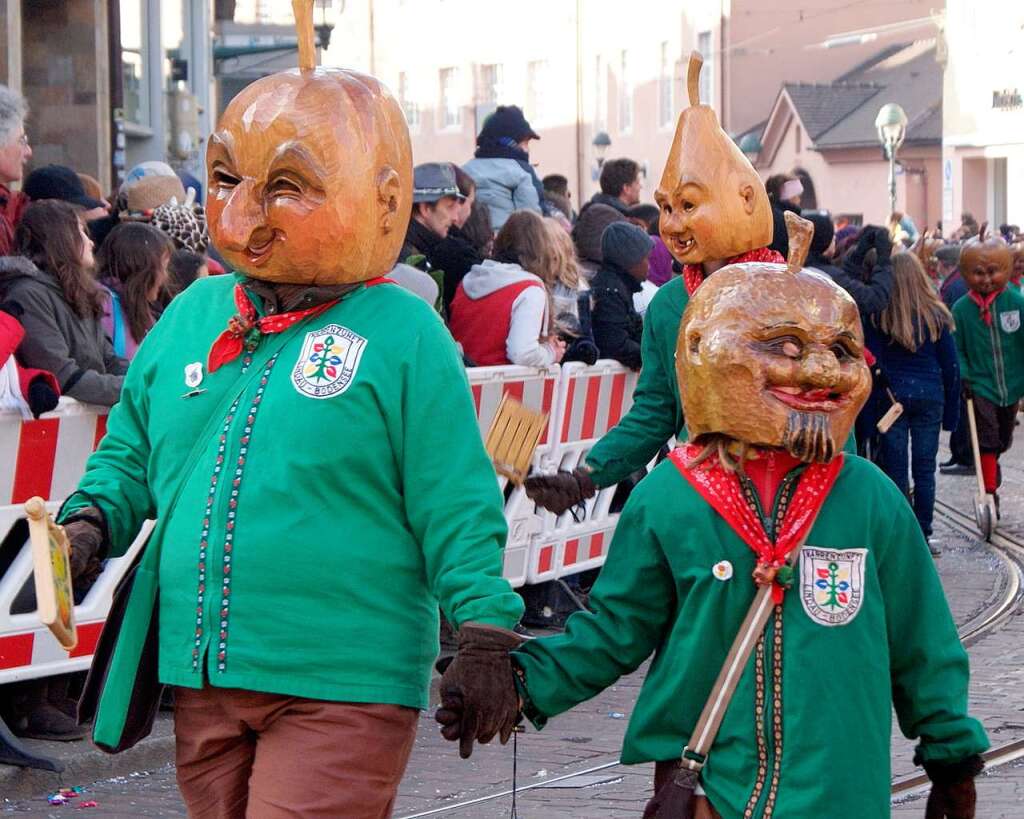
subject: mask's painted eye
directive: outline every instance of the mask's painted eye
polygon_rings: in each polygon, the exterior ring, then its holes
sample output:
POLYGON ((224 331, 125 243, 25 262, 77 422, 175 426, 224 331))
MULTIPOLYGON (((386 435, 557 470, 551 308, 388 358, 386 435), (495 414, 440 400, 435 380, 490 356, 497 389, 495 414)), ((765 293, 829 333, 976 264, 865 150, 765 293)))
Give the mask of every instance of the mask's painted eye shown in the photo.
POLYGON ((220 188, 227 189, 236 187, 241 181, 238 177, 234 175, 222 168, 216 168, 213 173, 213 180, 215 185, 220 188))
POLYGON ((830 350, 840 362, 843 362, 853 360, 856 356, 852 350, 844 344, 840 343, 832 344, 830 350))
POLYGON ((287 177, 277 177, 272 182, 269 188, 270 195, 274 197, 281 197, 296 196, 300 195, 302 191, 298 183, 287 177))
POLYGON ((697 208, 695 204, 689 201, 684 201, 683 208, 685 212, 690 212, 697 208))
POLYGON ((663 203, 661 207, 664 214, 668 215, 672 214, 673 210, 671 204, 667 203, 663 203))

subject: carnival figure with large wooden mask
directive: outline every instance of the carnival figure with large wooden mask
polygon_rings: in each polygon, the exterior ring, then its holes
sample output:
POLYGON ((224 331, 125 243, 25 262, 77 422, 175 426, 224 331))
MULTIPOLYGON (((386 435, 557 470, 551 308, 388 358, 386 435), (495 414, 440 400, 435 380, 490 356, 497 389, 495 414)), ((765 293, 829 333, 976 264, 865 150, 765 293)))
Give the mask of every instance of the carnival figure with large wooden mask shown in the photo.
POLYGON ((536 727, 595 695, 654 655, 627 728, 621 759, 627 764, 655 762, 655 794, 643 814, 650 819, 823 816, 835 811, 836 795, 842 793, 843 813, 865 819, 882 819, 890 815, 890 743, 893 706, 906 736, 919 740, 915 757, 932 780, 927 817, 973 818, 974 782, 987 741, 981 725, 967 714, 968 662, 920 527, 904 496, 871 462, 838 451, 870 389, 859 317, 852 297, 826 277, 801 267, 810 239, 811 224, 791 216, 790 264, 740 263, 720 269, 694 293, 682 318, 676 355, 689 438, 635 488, 619 520, 606 564, 589 597, 590 610, 570 617, 564 634, 531 641, 513 653, 525 714, 536 727))
POLYGON ((671 253, 682 266, 682 274, 661 287, 645 314, 641 350, 643 365, 630 411, 586 455, 585 461, 572 471, 530 477, 525 484, 528 495, 542 506, 559 514, 593 497, 600 488, 611 487, 647 465, 670 438, 685 439, 674 357, 679 321, 689 299, 709 276, 725 265, 743 262, 784 262, 782 256, 766 247, 772 240, 773 221, 769 200, 757 172, 718 122, 714 109, 698 100, 702 59, 696 52, 690 56, 687 84, 690 104, 681 114, 655 197, 661 211, 660 235, 671 253))
POLYGON ((134 359, 105 438, 63 514, 74 548, 91 536, 110 557, 125 554, 146 518, 156 519, 119 619, 111 617, 104 632, 86 713, 97 711, 93 739, 108 751, 124 750, 147 733, 161 685, 174 686, 178 782, 191 817, 387 817, 409 756, 437 650, 438 606, 459 630, 459 652, 444 678, 443 695, 467 705, 466 719, 455 728, 464 754, 514 724, 517 702, 508 654, 523 605, 501 574, 506 527, 494 472, 484 450, 462 362, 449 333, 429 306, 387 279, 405 233, 412 203, 411 143, 399 104, 376 79, 349 71, 315 68, 311 0, 295 0, 300 39, 300 68, 255 81, 231 101, 210 141, 208 214, 211 238, 236 273, 198 281, 171 304, 134 359))

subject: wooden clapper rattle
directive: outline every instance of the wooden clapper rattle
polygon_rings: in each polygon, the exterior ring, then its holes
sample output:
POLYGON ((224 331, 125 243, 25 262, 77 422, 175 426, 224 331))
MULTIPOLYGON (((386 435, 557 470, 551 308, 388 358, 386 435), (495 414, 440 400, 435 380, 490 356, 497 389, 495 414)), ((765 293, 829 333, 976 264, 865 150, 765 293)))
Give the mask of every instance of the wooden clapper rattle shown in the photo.
POLYGON ((506 477, 517 485, 522 484, 528 474, 533 455, 547 424, 548 415, 528 409, 505 392, 486 437, 485 446, 498 474, 506 477))
POLYGON ((77 632, 74 620, 74 599, 70 561, 70 544, 63 527, 56 525, 47 511, 42 498, 34 497, 26 502, 25 509, 28 519, 33 560, 35 587, 38 614, 42 623, 47 626, 64 648, 69 651, 77 645, 77 632))

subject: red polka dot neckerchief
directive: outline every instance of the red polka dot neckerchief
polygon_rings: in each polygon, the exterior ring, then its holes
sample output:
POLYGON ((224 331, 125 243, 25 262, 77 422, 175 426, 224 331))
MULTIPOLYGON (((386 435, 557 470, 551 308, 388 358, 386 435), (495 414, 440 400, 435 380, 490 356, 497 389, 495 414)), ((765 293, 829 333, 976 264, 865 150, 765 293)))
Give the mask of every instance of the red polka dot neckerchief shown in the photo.
POLYGON ((700 445, 689 443, 675 449, 669 456, 682 475, 756 554, 758 566, 769 568, 771 577, 773 602, 780 604, 787 586, 785 573, 777 578, 775 572, 784 566, 789 553, 802 542, 830 491, 843 465, 842 453, 826 464, 815 463, 808 465, 800 477, 774 542, 769 539, 757 514, 745 497, 738 476, 724 468, 715 456, 694 467, 688 465, 704 450, 700 445))
MULTIPOLYGON (((728 259, 726 264, 735 264, 753 262, 785 263, 785 259, 776 251, 765 247, 750 251, 728 259)), ((688 294, 692 296, 706 277, 702 264, 686 264, 683 268, 683 279, 688 294)))
MULTIPOLYGON (((255 345, 261 336, 279 333, 308 317, 322 313, 339 302, 339 298, 305 309, 258 317, 255 308, 242 285, 236 285, 234 289, 234 300, 238 312, 228 320, 228 328, 219 335, 210 348, 207 368, 209 373, 213 373, 223 365, 239 357, 248 342, 255 345)), ((368 288, 378 284, 394 282, 384 277, 379 277, 365 283, 368 288)))

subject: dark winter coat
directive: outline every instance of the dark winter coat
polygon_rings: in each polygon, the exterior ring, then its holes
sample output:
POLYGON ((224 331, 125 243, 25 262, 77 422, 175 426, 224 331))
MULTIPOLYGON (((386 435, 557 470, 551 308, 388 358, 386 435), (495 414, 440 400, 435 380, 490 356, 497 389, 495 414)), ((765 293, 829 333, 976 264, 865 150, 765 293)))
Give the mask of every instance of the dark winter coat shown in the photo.
POLYGON ((641 290, 641 283, 621 267, 605 262, 591 281, 591 294, 594 305, 592 320, 593 333, 601 358, 614 359, 634 370, 641 369, 641 355, 642 319, 634 307, 633 294, 641 290))
POLYGON ((968 293, 968 288, 958 268, 954 273, 947 277, 943 282, 940 288, 940 297, 951 311, 956 302, 968 293))
MULTIPOLYGON (((952 334, 948 329, 944 329, 937 342, 926 341, 915 351, 910 351, 885 334, 870 321, 864 327, 866 345, 876 358, 897 400, 904 403, 911 401, 925 400, 943 404, 943 429, 952 430, 956 428, 959 418, 960 377, 956 349, 952 334)), ((878 398, 879 406, 888 407, 889 401, 873 395, 873 399, 878 398)))
POLYGON ((591 205, 596 204, 603 204, 614 208, 625 215, 630 208, 618 197, 600 192, 595 194, 588 203, 584 206, 584 210, 591 205))
POLYGON ((27 334, 18 349, 17 357, 24 366, 46 370, 54 373, 64 394, 83 402, 109 406, 117 403, 128 362, 114 354, 112 343, 105 335, 99 318, 80 318, 69 305, 55 276, 39 269, 23 256, 0 257, 0 288, 5 298, 19 303, 24 310, 21 322, 27 334))
POLYGON ((449 229, 449 235, 433 246, 428 258, 431 268, 443 270, 443 283, 442 298, 446 316, 459 284, 472 267, 483 262, 484 256, 477 248, 473 246, 460 228, 453 226, 449 229))

